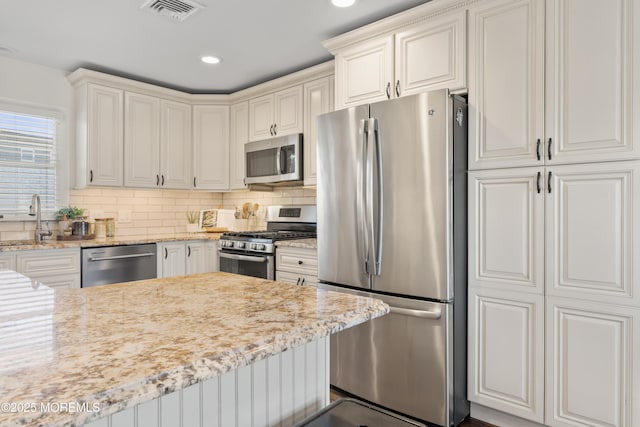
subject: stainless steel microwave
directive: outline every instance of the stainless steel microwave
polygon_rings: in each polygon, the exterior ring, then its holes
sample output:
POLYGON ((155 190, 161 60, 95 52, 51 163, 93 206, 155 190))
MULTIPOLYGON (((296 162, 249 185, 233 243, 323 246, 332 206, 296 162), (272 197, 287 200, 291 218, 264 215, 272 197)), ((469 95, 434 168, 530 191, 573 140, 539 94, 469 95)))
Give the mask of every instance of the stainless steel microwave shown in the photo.
POLYGON ((302 134, 293 134, 249 143, 245 143, 245 184, 249 185, 280 186, 288 186, 303 185, 303 153, 302 134))

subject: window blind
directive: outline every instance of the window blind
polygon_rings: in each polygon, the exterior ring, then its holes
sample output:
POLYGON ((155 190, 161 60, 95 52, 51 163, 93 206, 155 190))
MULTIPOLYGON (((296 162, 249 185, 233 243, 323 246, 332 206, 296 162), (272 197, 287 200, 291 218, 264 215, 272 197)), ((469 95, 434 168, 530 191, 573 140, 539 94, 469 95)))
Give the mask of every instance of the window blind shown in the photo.
POLYGON ((31 196, 36 193, 40 195, 43 213, 53 213, 56 208, 56 138, 58 122, 55 118, 42 117, 4 111, 0 111, 0 215, 9 216, 27 214, 31 201, 31 196))

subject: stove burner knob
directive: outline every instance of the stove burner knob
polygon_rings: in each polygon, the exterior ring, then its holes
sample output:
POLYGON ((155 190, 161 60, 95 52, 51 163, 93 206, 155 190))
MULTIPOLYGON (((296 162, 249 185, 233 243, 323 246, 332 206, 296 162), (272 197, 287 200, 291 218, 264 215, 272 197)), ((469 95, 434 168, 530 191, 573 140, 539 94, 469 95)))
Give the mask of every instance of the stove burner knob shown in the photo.
POLYGON ((256 249, 259 250, 266 250, 266 245, 264 244, 256 244, 256 249))
POLYGON ((245 243, 243 242, 236 242, 236 247, 241 249, 244 248, 245 248, 245 243))

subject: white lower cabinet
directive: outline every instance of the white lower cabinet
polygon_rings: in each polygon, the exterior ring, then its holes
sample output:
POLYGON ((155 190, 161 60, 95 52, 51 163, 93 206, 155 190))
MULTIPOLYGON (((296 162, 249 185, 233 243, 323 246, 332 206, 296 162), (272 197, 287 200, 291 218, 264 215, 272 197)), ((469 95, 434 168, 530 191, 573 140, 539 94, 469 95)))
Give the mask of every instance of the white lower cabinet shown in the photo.
POLYGON ((169 277, 217 271, 217 242, 213 241, 182 241, 178 242, 172 242, 158 243, 158 269, 157 273, 158 277, 169 277))
POLYGON ((547 297, 546 344, 546 412, 545 421, 547 425, 557 427, 574 426, 631 427, 640 425, 640 309, 558 297, 547 297))
POLYGON ((544 415, 544 297, 540 295, 526 294, 496 290, 481 290, 473 288, 469 290, 469 321, 473 328, 469 332, 469 356, 468 397, 470 401, 524 418, 542 423, 544 415))
POLYGON ((276 266, 276 280, 299 285, 317 285, 317 250, 312 248, 308 248, 288 247, 278 246, 276 250, 275 260, 276 266))
POLYGON ((36 280, 52 288, 80 288, 81 283, 80 272, 80 248, 69 248, 67 249, 35 250, 27 251, 19 251, 12 253, 0 254, 0 268, 5 268, 13 270, 30 278, 36 280))

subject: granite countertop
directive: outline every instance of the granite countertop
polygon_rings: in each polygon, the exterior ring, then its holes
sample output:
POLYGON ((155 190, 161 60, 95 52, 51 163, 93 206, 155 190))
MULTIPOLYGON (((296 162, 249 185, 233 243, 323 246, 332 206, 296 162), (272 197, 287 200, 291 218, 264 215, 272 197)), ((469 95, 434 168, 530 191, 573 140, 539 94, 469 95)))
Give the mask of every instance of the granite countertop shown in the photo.
POLYGON ((73 402, 99 408, 99 412, 83 411, 55 412, 14 412, 0 411, 0 426, 71 426, 102 417, 182 388, 382 315, 388 312, 388 306, 379 300, 220 272, 126 283, 82 289, 52 289, 9 270, 0 270, 0 401, 35 406, 48 402, 73 402))
POLYGON ((291 247, 300 248, 313 249, 317 249, 317 238, 310 238, 308 239, 286 240, 276 241, 275 244, 276 247, 291 247))
POLYGON ((180 233, 170 236, 164 235, 158 236, 136 237, 119 237, 104 239, 96 239, 71 241, 47 240, 40 242, 32 240, 0 241, 0 252, 46 249, 75 248, 127 245, 164 242, 192 240, 218 240, 223 233, 213 233, 199 232, 197 233, 180 233))

